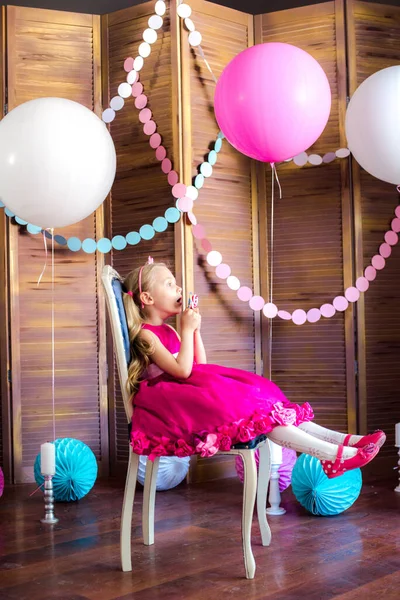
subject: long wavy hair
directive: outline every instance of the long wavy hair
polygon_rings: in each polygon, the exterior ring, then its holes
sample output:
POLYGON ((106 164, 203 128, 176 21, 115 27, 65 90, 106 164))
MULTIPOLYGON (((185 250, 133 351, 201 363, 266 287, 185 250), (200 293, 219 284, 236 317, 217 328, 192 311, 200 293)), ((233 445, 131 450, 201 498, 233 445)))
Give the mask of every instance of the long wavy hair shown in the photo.
MULTIPOLYGON (((123 296, 123 300, 126 314, 130 343, 130 350, 131 358, 128 370, 128 378, 127 387, 130 394, 134 395, 138 390, 140 379, 144 371, 149 365, 152 352, 152 348, 150 344, 139 336, 144 319, 139 292, 139 274, 141 267, 139 267, 129 273, 125 279, 123 284, 125 289, 123 296), (128 294, 130 291, 132 295, 128 294)), ((166 267, 165 263, 151 263, 143 266, 141 274, 141 292, 149 292, 154 278, 154 271, 158 266, 166 267)))

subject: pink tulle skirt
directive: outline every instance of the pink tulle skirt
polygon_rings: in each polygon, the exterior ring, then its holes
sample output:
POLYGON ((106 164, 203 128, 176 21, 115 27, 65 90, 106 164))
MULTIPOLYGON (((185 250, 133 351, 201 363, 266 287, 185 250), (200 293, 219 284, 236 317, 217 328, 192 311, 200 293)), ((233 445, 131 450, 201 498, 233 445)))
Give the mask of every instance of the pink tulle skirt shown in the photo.
POLYGON ((211 364, 195 365, 189 379, 176 379, 166 374, 142 382, 138 392, 134 398, 134 414, 131 433, 131 444, 134 452, 154 458, 158 456, 176 456, 180 457, 198 454, 204 457, 211 456, 219 450, 228 450, 236 443, 249 441, 260 435, 268 433, 277 425, 296 425, 313 419, 313 411, 308 403, 301 405, 290 403, 281 390, 272 382, 260 376, 241 370, 211 364))

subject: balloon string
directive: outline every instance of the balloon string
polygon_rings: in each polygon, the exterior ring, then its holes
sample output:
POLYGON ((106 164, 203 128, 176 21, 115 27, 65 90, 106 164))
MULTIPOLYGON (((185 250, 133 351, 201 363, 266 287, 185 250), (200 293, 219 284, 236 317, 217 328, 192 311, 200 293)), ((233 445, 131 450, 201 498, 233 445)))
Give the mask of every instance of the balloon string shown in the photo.
MULTIPOLYGON (((274 263, 273 265, 274 247, 274 191, 275 177, 276 171, 274 163, 271 163, 271 196, 270 237, 270 280, 269 289, 270 303, 274 302, 273 301, 273 271, 274 263)), ((268 363, 269 379, 272 380, 272 344, 273 324, 272 319, 269 319, 269 350, 268 363)))
POLYGON ((47 245, 46 232, 47 231, 43 230, 43 237, 45 253, 45 260, 43 268, 41 273, 37 282, 37 287, 39 287, 41 280, 45 273, 47 265, 48 254, 47 245))
POLYGON ((205 57, 204 51, 203 50, 201 46, 200 45, 198 46, 199 52, 207 68, 211 74, 213 79, 215 83, 217 83, 217 79, 215 75, 212 70, 210 65, 205 57))
POLYGON ((43 487, 44 483, 43 483, 37 487, 29 496, 30 497, 31 497, 39 490, 43 487))
POLYGON ((55 318, 54 285, 55 274, 54 257, 54 229, 51 229, 51 238, 52 242, 51 253, 51 342, 52 364, 52 408, 53 430, 53 440, 55 441, 56 437, 55 418, 55 318))
POLYGON ((273 170, 276 181, 279 187, 279 198, 282 199, 282 190, 281 186, 277 172, 276 166, 274 163, 273 168, 273 170))
POLYGON ((271 167, 272 171, 271 172, 272 177, 271 180, 271 214, 270 221, 271 219, 270 230, 270 284, 269 289, 270 303, 274 302, 273 301, 273 268, 274 238, 274 194, 275 172, 275 166, 272 162, 271 167))

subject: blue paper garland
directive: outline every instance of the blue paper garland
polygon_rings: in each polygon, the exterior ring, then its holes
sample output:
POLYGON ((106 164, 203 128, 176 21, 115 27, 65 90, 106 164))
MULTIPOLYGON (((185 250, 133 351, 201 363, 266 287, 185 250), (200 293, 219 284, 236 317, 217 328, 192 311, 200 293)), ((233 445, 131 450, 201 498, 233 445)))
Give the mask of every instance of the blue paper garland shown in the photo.
MULTIPOLYGON (((77 237, 66 238, 60 235, 55 235, 54 239, 60 246, 66 246, 73 252, 77 252, 81 250, 89 254, 93 254, 96 250, 102 253, 109 253, 112 249, 120 251, 124 250, 128 245, 137 245, 143 240, 149 241, 158 233, 164 232, 168 228, 169 224, 177 223, 181 217, 182 213, 177 207, 170 207, 165 211, 164 216, 160 216, 155 218, 152 224, 145 224, 139 228, 139 232, 133 231, 125 235, 116 235, 111 240, 107 238, 102 238, 96 242, 93 238, 87 238, 82 241, 77 237)), ((220 131, 207 158, 198 168, 199 174, 193 178, 193 185, 199 191, 203 186, 206 178, 210 177, 213 172, 213 166, 217 163, 218 154, 222 147, 222 141, 225 137, 221 131, 220 131)), ((5 207, 4 203, 0 199, 0 208, 5 208, 5 214, 10 218, 14 217, 18 224, 25 227, 29 233, 35 235, 44 232, 47 238, 51 239, 50 233, 35 225, 31 224, 16 216, 12 211, 5 207)))

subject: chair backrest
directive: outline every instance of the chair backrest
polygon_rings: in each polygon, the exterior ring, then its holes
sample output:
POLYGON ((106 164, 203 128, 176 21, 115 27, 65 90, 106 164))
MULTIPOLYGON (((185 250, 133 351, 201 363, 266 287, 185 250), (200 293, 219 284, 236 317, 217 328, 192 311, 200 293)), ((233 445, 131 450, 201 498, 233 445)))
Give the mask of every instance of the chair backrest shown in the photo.
POLYGON ((132 401, 127 389, 128 371, 128 366, 130 358, 130 346, 128 329, 122 294, 123 290, 122 285, 122 278, 111 266, 107 265, 103 268, 102 275, 102 281, 105 291, 106 302, 111 328, 117 365, 122 396, 128 423, 130 423, 133 415, 133 406, 132 401))

